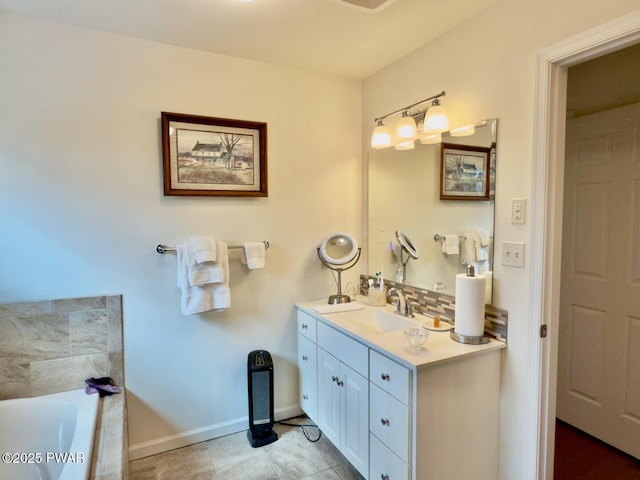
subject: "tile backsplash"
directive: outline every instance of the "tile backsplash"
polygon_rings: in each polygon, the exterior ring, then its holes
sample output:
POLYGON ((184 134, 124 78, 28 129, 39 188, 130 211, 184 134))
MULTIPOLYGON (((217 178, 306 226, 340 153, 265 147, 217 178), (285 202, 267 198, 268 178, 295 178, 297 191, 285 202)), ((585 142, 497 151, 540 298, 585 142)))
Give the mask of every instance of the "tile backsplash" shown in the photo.
POLYGON ((100 296, 0 304, 0 399, 36 396, 81 388, 85 387, 84 378, 111 376, 117 385, 124 385, 122 322, 122 295, 100 296))
MULTIPOLYGON (((388 289, 394 287, 402 291, 405 296, 412 306, 415 312, 432 316, 435 314, 440 314, 442 320, 453 325, 455 314, 455 298, 449 295, 438 293, 425 289, 396 283, 385 279, 384 282, 388 289)), ((486 304, 485 309, 485 334, 499 341, 507 342, 508 312, 486 304)), ((369 279, 375 279, 375 276, 364 275, 360 275, 360 291, 366 294, 369 279)))

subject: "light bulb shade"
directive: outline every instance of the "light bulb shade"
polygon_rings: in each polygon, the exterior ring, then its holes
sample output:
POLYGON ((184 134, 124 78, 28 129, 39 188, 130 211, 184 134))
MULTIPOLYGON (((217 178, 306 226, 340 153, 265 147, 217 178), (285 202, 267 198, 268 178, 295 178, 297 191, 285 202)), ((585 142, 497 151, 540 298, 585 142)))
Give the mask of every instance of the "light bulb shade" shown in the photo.
POLYGON ((450 130, 449 134, 454 137, 459 137, 470 136, 474 134, 475 132, 475 126, 473 125, 465 125, 467 126, 460 127, 450 130))
POLYGON ((425 134, 421 136, 419 140, 421 144, 432 144, 441 143, 442 141, 442 135, 439 133, 435 133, 431 134, 425 134))
POLYGON ((407 141, 401 142, 395 145, 395 149, 398 150, 409 150, 414 149, 415 145, 415 144, 414 140, 411 140, 407 141))
POLYGON ((405 112, 399 121, 397 125, 397 135, 399 142, 405 142, 411 140, 415 140, 417 136, 417 127, 414 119, 405 112))
POLYGON ((434 101, 434 104, 429 108, 425 114, 424 123, 424 132, 439 133, 449 130, 449 123, 446 111, 440 104, 434 101))
POLYGON ((377 149, 387 148, 391 146, 391 136, 389 131, 387 127, 381 123, 379 123, 374 130, 372 135, 371 146, 372 148, 377 149))

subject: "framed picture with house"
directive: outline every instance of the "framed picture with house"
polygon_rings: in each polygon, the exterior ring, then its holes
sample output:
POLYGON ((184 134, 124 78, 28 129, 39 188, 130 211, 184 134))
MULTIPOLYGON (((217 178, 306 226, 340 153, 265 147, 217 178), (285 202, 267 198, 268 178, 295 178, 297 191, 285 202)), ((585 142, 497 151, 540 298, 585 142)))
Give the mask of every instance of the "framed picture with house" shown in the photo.
POLYGON ((164 196, 231 196, 264 197, 268 196, 267 181, 267 123, 183 114, 175 113, 161 112, 164 188, 164 196))
POLYGON ((490 200, 490 148, 446 143, 442 143, 441 150, 440 195, 440 200, 490 200))

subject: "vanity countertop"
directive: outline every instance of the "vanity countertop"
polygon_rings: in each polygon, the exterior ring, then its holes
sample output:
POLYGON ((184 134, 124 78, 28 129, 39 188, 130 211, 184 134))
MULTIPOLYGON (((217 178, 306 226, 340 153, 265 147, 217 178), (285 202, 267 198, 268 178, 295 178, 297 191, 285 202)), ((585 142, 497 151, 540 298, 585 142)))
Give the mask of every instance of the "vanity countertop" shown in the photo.
MULTIPOLYGON (((398 361, 409 368, 418 369, 439 363, 501 349, 506 347, 505 343, 491 339, 488 343, 481 345, 472 345, 462 344, 451 339, 449 331, 429 331, 429 336, 420 350, 411 350, 405 341, 403 329, 379 333, 348 320, 349 312, 319 313, 313 308, 327 307, 327 300, 298 302, 295 306, 317 319, 356 339, 370 348, 394 357, 398 361)), ((352 305, 363 305, 363 310, 372 309, 384 309, 392 313, 395 307, 388 305, 384 307, 375 307, 356 301, 352 305)), ((414 318, 410 319, 420 326, 433 320, 431 317, 416 314, 414 318)))

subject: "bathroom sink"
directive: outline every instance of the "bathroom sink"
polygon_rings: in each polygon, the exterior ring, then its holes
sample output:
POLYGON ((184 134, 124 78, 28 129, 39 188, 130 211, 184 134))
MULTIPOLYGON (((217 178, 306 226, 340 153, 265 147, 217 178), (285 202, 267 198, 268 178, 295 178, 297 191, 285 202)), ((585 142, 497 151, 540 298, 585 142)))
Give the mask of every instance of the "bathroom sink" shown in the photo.
POLYGON ((402 330, 408 327, 414 327, 418 325, 415 319, 402 316, 391 311, 381 308, 366 308, 368 309, 345 312, 338 314, 342 319, 377 333, 382 333, 391 331, 402 330))

